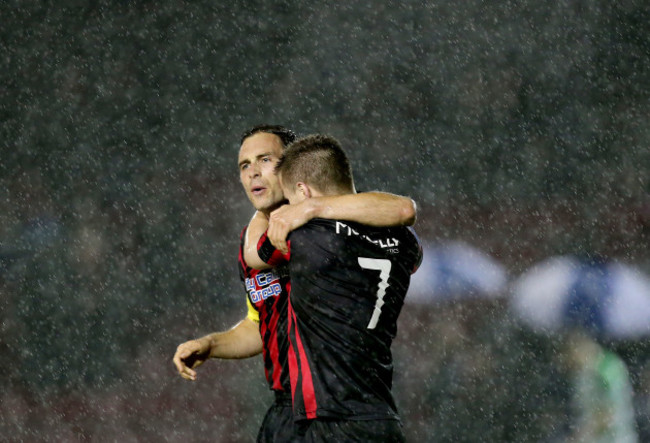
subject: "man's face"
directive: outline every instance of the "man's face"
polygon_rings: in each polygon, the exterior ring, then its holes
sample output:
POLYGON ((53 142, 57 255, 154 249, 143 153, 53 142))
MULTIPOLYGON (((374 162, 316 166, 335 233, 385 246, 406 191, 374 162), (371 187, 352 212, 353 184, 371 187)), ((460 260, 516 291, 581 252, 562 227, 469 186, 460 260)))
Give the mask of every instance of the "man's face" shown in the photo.
POLYGON ((277 207, 284 199, 278 179, 274 172, 274 168, 282 153, 283 146, 280 138, 273 134, 261 132, 246 138, 242 144, 240 149, 238 161, 241 182, 250 201, 256 209, 268 213, 277 207))

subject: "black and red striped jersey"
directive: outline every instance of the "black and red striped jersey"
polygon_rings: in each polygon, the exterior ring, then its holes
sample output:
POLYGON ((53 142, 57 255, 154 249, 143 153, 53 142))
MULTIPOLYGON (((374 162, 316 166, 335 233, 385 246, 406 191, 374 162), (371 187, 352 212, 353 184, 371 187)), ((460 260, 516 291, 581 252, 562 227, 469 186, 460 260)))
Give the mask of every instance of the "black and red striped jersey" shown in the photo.
POLYGON ((289 363, 295 420, 325 417, 348 419, 374 419, 399 418, 391 391, 392 385, 393 363, 390 347, 396 334, 397 322, 410 281, 422 258, 422 248, 413 230, 405 227, 377 228, 334 220, 315 219, 289 234, 289 253, 284 255, 275 249, 264 235, 257 244, 260 258, 274 267, 289 263, 291 282, 289 298, 289 363))
POLYGON ((251 306, 258 315, 253 319, 249 312, 249 318, 259 323, 260 334, 263 342, 263 356, 266 376, 269 386, 272 390, 290 392, 290 387, 288 365, 287 313, 288 293, 290 286, 288 265, 281 265, 271 270, 260 271, 249 267, 244 258, 244 243, 247 227, 245 227, 240 235, 239 264, 240 276, 245 286, 249 310, 251 306))

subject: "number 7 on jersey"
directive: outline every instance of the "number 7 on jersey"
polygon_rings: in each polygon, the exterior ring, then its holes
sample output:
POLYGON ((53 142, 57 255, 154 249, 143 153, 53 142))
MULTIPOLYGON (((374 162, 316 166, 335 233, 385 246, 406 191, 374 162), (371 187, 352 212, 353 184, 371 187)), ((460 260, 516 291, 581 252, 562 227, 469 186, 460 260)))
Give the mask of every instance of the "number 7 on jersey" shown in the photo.
POLYGON ((386 290, 389 286, 388 281, 392 264, 390 260, 386 259, 378 259, 363 257, 358 257, 358 262, 361 268, 366 269, 380 271, 380 280, 376 294, 377 298, 371 318, 367 326, 367 329, 375 329, 381 314, 381 309, 384 303, 384 297, 386 293, 386 290))

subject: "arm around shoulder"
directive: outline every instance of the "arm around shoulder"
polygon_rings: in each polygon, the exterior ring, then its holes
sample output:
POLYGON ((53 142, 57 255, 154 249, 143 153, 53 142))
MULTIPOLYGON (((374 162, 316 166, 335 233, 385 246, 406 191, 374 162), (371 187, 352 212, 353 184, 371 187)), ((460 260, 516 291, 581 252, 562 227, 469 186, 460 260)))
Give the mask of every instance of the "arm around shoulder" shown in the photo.
POLYGON ((416 204, 412 198, 384 192, 373 191, 362 193, 320 197, 313 198, 311 212, 314 217, 352 221, 367 225, 380 227, 387 226, 411 226, 416 222, 417 209, 416 204))

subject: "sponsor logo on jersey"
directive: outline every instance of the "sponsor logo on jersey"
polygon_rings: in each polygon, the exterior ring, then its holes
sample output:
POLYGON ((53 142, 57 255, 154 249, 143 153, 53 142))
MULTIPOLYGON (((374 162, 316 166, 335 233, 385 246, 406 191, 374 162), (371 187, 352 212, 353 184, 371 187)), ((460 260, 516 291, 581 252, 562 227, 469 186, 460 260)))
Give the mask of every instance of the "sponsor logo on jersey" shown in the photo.
POLYGON ((282 288, 279 282, 280 276, 273 271, 268 271, 264 272, 261 272, 253 277, 245 279, 245 286, 252 303, 257 303, 270 297, 277 296, 282 292, 282 288))
POLYGON ((357 231, 346 224, 338 221, 336 223, 336 233, 339 234, 349 236, 358 236, 378 246, 387 250, 392 253, 398 253, 399 240, 395 238, 389 238, 375 239, 371 238, 367 235, 361 234, 357 231))

